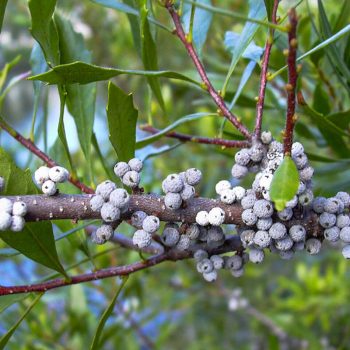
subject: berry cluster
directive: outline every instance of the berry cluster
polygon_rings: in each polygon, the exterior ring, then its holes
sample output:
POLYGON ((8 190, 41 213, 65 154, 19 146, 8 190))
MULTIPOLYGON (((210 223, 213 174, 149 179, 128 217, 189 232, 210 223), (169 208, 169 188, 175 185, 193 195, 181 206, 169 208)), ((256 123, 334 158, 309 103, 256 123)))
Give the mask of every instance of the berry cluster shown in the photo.
POLYGON ((34 174, 34 179, 36 184, 41 187, 43 193, 49 196, 54 196, 57 192, 57 183, 62 183, 67 181, 69 177, 69 173, 67 169, 59 166, 55 166, 51 168, 44 166, 42 166, 36 170, 34 174))
POLYGON ((151 244, 152 240, 152 234, 156 233, 160 226, 159 218, 153 215, 148 215, 142 211, 137 211, 132 214, 131 219, 131 225, 138 229, 134 234, 132 239, 134 245, 141 249, 147 247, 151 244))
POLYGON ((10 229, 11 231, 18 232, 23 230, 25 223, 24 217, 27 212, 27 206, 24 202, 20 201, 15 201, 17 202, 12 203, 12 201, 4 197, 0 199, 0 231, 4 231, 10 229))
POLYGON ((120 179, 125 186, 132 188, 137 188, 140 182, 140 173, 142 170, 143 166, 143 162, 136 158, 132 158, 128 163, 124 162, 118 162, 114 167, 114 172, 120 179))
POLYGON ((179 174, 170 174, 163 180, 162 185, 163 192, 165 193, 164 202, 165 206, 169 209, 174 210, 179 209, 181 206, 183 201, 187 201, 194 197, 195 193, 195 187, 201 181, 202 175, 201 171, 195 168, 191 168, 179 174))

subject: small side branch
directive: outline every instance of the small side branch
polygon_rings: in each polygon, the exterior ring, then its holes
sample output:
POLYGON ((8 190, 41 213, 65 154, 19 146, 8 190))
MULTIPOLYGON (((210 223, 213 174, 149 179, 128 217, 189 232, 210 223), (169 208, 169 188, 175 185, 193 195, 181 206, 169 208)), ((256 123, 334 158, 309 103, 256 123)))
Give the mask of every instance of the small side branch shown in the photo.
MULTIPOLYGON (((211 138, 196 136, 175 132, 169 132, 164 135, 170 138, 174 138, 184 142, 190 142, 204 144, 217 145, 229 148, 244 148, 249 147, 250 143, 248 141, 228 140, 220 138, 211 138)), ((161 131, 149 125, 146 125, 139 128, 150 133, 155 134, 161 131)))
MULTIPOLYGON (((50 167, 57 166, 58 164, 45 153, 38 148, 31 140, 26 138, 17 131, 15 130, 9 125, 0 117, 0 129, 4 130, 32 153, 42 160, 50 167)), ((75 186, 81 190, 82 192, 90 194, 94 193, 93 189, 87 186, 74 177, 70 176, 69 181, 75 186)))
MULTIPOLYGON (((256 110, 256 123, 255 127, 254 136, 256 139, 260 139, 262 123, 264 106, 266 90, 268 70, 268 68, 273 41, 274 34, 275 30, 272 28, 270 28, 268 37, 266 42, 262 64, 260 82, 259 93, 257 105, 256 110)), ((272 23, 277 24, 276 18, 279 0, 274 0, 272 15, 272 23)))
POLYGON ((287 106, 286 123, 284 133, 284 154, 287 155, 291 153, 291 151, 293 140, 293 134, 294 128, 297 118, 295 114, 296 100, 296 87, 298 75, 296 62, 297 54, 297 47, 298 45, 296 36, 298 20, 296 11, 293 7, 289 12, 289 20, 288 43, 289 44, 288 51, 287 59, 288 71, 288 84, 286 85, 287 95, 287 106))
POLYGON ((218 107, 222 115, 230 121, 240 132, 245 138, 249 140, 252 138, 251 134, 248 130, 230 110, 229 110, 220 94, 215 90, 207 75, 204 67, 191 41, 187 37, 182 26, 180 17, 176 10, 174 9, 173 5, 173 1, 167 0, 165 5, 171 16, 173 20, 175 27, 174 31, 184 45, 198 72, 204 84, 206 89, 209 93, 218 107))

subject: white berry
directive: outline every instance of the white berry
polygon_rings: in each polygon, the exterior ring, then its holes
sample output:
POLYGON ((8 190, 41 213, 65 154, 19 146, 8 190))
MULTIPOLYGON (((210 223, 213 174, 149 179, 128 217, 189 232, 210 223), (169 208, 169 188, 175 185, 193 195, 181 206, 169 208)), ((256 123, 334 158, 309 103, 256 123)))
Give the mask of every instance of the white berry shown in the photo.
POLYGON ((42 186, 42 192, 47 195, 50 196, 52 196, 56 194, 57 190, 56 184, 55 182, 51 180, 48 180, 44 182, 42 186))
POLYGON ((11 201, 7 198, 3 197, 4 198, 0 198, 0 213, 4 212, 10 214, 12 213, 13 205, 11 201))
POLYGON ((119 219, 120 217, 120 209, 119 209, 112 204, 108 202, 104 204, 103 205, 101 209, 101 215, 102 219, 106 222, 113 222, 119 219))
POLYGON ((109 180, 106 180, 98 185, 96 188, 96 194, 102 196, 105 201, 109 200, 109 197, 112 191, 116 189, 116 187, 115 183, 109 180))
POLYGON ((49 169, 49 179, 57 183, 62 183, 68 180, 69 174, 69 172, 64 168, 59 166, 55 166, 49 169))
POLYGON ((118 162, 114 167, 114 172, 118 177, 122 178, 127 172, 131 170, 129 165, 125 162, 118 162))
POLYGON ((22 201, 16 201, 15 203, 14 201, 12 212, 13 215, 21 216, 25 216, 27 212, 27 204, 22 201))
POLYGON ((167 208, 172 210, 176 210, 180 208, 182 203, 182 199, 180 194, 179 193, 167 192, 164 198, 164 203, 167 208))
POLYGON ((209 216, 208 212, 204 211, 199 211, 196 216, 196 222, 201 226, 207 226, 209 223, 209 216))
POLYGON ((2 211, 0 211, 0 231, 4 231, 10 228, 12 221, 12 217, 9 213, 2 211))
POLYGON ((220 199, 223 203, 230 204, 234 203, 236 199, 236 196, 233 190, 231 189, 226 189, 222 191, 220 195, 220 199))
POLYGON ((25 223, 24 217, 15 215, 12 217, 11 228, 10 226, 11 231, 18 232, 23 230, 25 223))
POLYGON ((119 188, 117 188, 110 193, 109 200, 114 206, 121 209, 122 208, 124 208, 128 206, 130 199, 130 197, 128 193, 125 189, 119 188))
POLYGON ((90 204, 91 210, 96 212, 101 210, 102 207, 105 202, 102 196, 100 195, 94 195, 90 200, 90 204))
POLYGON ((143 162, 141 160, 137 158, 132 158, 134 159, 129 160, 128 164, 131 170, 133 170, 137 172, 141 172, 141 171, 143 167, 143 162))
POLYGON ((140 174, 137 172, 133 170, 126 172, 122 179, 123 184, 131 188, 134 188, 138 186, 140 182, 140 174))
POLYGON ((234 164, 231 171, 232 176, 237 179, 240 179, 246 176, 248 172, 248 168, 246 166, 242 166, 238 164, 234 164))
POLYGON ((221 195, 222 192, 227 190, 230 189, 231 189, 231 183, 229 181, 225 180, 222 180, 218 182, 215 187, 215 190, 218 195, 221 195))
POLYGON ((284 238, 287 232, 286 226, 281 223, 277 222, 272 225, 269 230, 269 235, 274 239, 280 239, 284 238))
POLYGON ((191 168, 185 171, 185 179, 187 183, 188 184, 193 186, 198 185, 202 178, 202 174, 201 171, 195 168, 191 168))
POLYGON ((208 218, 209 222, 211 225, 218 226, 224 223, 225 218, 225 214, 224 210, 218 207, 215 207, 210 210, 208 214, 208 218))
POLYGON ((158 217, 151 215, 149 216, 148 216, 143 220, 142 227, 143 230, 150 233, 153 233, 157 231, 160 225, 160 222, 158 217))
POLYGON ((261 263, 264 259, 265 255, 263 250, 252 248, 249 252, 249 260, 254 263, 256 264, 261 263))
POLYGON ((171 192, 172 193, 176 193, 181 192, 184 186, 183 180, 182 180, 180 175, 176 174, 170 174, 163 180, 162 185, 163 192, 167 194, 167 193, 171 192))
POLYGON ((34 179, 37 185, 42 185, 45 181, 49 180, 49 168, 45 166, 42 166, 36 170, 34 174, 34 179))
POLYGON ((149 233, 143 230, 137 230, 134 234, 132 239, 134 245, 141 249, 147 247, 151 244, 152 240, 152 235, 149 233))

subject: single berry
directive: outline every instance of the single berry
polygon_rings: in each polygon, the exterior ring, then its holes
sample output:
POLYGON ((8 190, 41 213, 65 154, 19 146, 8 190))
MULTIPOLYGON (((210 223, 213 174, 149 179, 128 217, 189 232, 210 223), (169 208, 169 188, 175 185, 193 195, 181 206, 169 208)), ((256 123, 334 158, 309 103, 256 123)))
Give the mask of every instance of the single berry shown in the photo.
POLYGON ((147 247, 151 244, 152 240, 152 235, 149 233, 143 230, 137 230, 134 234, 132 239, 134 245, 141 249, 147 247))
POLYGON ((272 135, 270 131, 263 131, 261 134, 261 141, 265 144, 270 144, 272 140, 272 135))
POLYGON ((113 236, 114 232, 113 227, 110 225, 101 225, 96 231, 95 235, 100 239, 106 241, 110 240, 113 236))
POLYGON ((330 228, 324 230, 324 236, 328 241, 335 242, 339 240, 340 234, 340 229, 336 226, 334 226, 330 228))
POLYGON ((255 235, 255 231, 251 230, 248 229, 241 232, 240 237, 241 241, 243 245, 243 247, 247 247, 253 244, 253 240, 255 235))
POLYGON ((181 192, 184 186, 184 183, 180 176, 177 174, 170 174, 163 180, 162 185, 163 192, 166 194, 170 192, 171 193, 176 193, 181 192))
POLYGON ((253 239, 253 243, 259 248, 266 248, 270 245, 271 239, 271 238, 267 231, 266 231, 261 230, 257 231, 253 239))
POLYGON ((201 226, 207 226, 209 223, 209 216, 208 212, 204 211, 199 211, 196 216, 196 223, 201 226))
POLYGON ((343 228, 340 231, 340 238, 343 242, 347 243, 350 243, 350 227, 348 226, 343 228))
POLYGON ((272 225, 269 230, 269 234, 271 237, 272 238, 278 240, 283 238, 286 236, 287 232, 286 226, 284 224, 277 222, 272 225))
POLYGON ((299 195, 303 193, 304 191, 305 193, 306 187, 306 186, 304 182, 300 181, 299 184, 298 190, 297 191, 297 195, 299 195))
POLYGON ((4 231, 10 228, 12 221, 12 217, 9 213, 2 211, 0 211, 0 231, 4 231))
POLYGON ((208 273, 214 270, 214 268, 213 263, 209 260, 211 259, 206 258, 204 259, 203 259, 198 262, 197 263, 197 271, 200 273, 208 273))
POLYGON ((50 196, 56 195, 57 191, 56 183, 51 180, 48 180, 44 182, 42 186, 42 192, 47 195, 50 196))
POLYGON ((236 196, 233 190, 234 189, 226 189, 221 192, 220 199, 223 203, 227 204, 231 204, 235 202, 236 198, 236 196))
POLYGON ((140 174, 137 172, 133 170, 126 172, 122 179, 123 184, 128 187, 133 188, 137 187, 139 185, 140 181, 140 174))
POLYGON ((305 182, 311 180, 313 176, 314 172, 314 170, 311 166, 307 166, 299 171, 299 174, 300 180, 305 182))
POLYGON ((325 212, 323 212, 319 217, 319 222, 321 226, 325 228, 329 228, 335 225, 336 221, 336 215, 325 212))
POLYGON ((188 185, 186 182, 184 185, 184 187, 180 193, 180 195, 183 201, 187 201, 194 197, 195 193, 195 189, 192 185, 188 185))
POLYGON ((339 199, 335 197, 332 197, 327 199, 324 205, 324 211, 329 213, 334 214, 338 213, 339 209, 344 209, 344 205, 342 201, 339 199))
POLYGON ((206 239, 208 244, 213 248, 219 246, 224 242, 225 236, 223 230, 220 226, 211 226, 207 231, 206 239))
POLYGON ((344 204, 345 207, 349 207, 350 205, 350 195, 348 193, 344 192, 339 192, 336 194, 336 198, 340 199, 344 204))
POLYGON ((0 198, 0 213, 4 212, 10 214, 12 214, 13 206, 12 202, 8 198, 2 197, 4 198, 0 198))
POLYGON ((90 200, 90 206, 92 210, 96 212, 101 210, 102 207, 105 202, 102 196, 100 195, 94 195, 90 200))
POLYGON ((113 222, 119 219, 120 219, 120 209, 116 208, 112 203, 106 202, 108 203, 104 203, 101 209, 101 216, 104 222, 113 222))
POLYGON ((178 225, 174 223, 167 223, 165 226, 161 236, 161 239, 164 245, 169 247, 173 247, 176 245, 180 238, 180 234, 178 229, 178 225))
POLYGON ((41 185, 46 181, 49 180, 49 168, 45 166, 42 166, 36 170, 34 174, 34 179, 36 184, 40 186, 41 185))
POLYGON ((293 157, 293 159, 296 165, 298 170, 304 169, 308 164, 308 159, 306 155, 307 154, 302 153, 298 155, 293 157))
POLYGON ((289 231, 289 235, 291 239, 295 242, 300 242, 305 240, 306 235, 306 231, 304 227, 300 225, 294 225, 290 227, 289 231))
POLYGON ((254 204, 257 200, 256 195, 254 194, 250 194, 245 196, 244 196, 241 201, 241 205, 243 209, 248 209, 253 208, 254 204))
POLYGON ((176 210, 180 208, 182 203, 182 199, 180 194, 179 193, 167 192, 164 198, 164 203, 167 208, 172 210, 176 210))
POLYGON ((292 239, 287 235, 287 236, 281 239, 275 241, 275 245, 278 250, 286 251, 292 248, 293 244, 294 243, 292 239))
POLYGON ((238 164, 234 164, 231 171, 232 176, 237 179, 240 179, 244 177, 248 174, 248 168, 246 166, 242 166, 238 164))
POLYGON ((185 171, 185 180, 189 185, 194 186, 198 185, 202 178, 202 174, 200 170, 195 168, 191 168, 185 171))
POLYGON ((128 164, 131 170, 138 172, 138 173, 141 172, 141 171, 143 167, 143 163, 140 159, 136 158, 132 158, 134 159, 129 160, 128 164))
POLYGON ((337 217, 336 225, 341 229, 342 228, 347 227, 345 226, 350 226, 350 218, 349 214, 339 214, 337 217))
POLYGON ((160 223, 159 218, 155 216, 151 215, 152 216, 148 216, 143 220, 142 227, 143 230, 149 233, 153 233, 157 231, 159 229, 160 223))
POLYGON ((148 216, 147 215, 145 212, 141 211, 137 211, 133 213, 131 217, 131 225, 141 230, 144 219, 148 216))
POLYGON ((225 180, 222 180, 218 182, 215 187, 215 190, 218 195, 221 195, 222 192, 227 190, 231 189, 231 183, 229 181, 225 180))
POLYGON ((320 213, 324 212, 324 206, 327 200, 325 197, 315 197, 312 203, 312 207, 313 211, 319 214, 322 214, 320 213))
POLYGON ((273 174, 265 172, 264 172, 262 176, 261 176, 259 181, 259 185, 262 190, 268 190, 270 189, 273 177, 273 174))
POLYGON ((223 268, 224 264, 224 260, 221 256, 217 255, 213 255, 210 257, 210 261, 212 262, 214 269, 218 270, 223 268))
POLYGON ((253 208, 254 214, 259 218, 267 218, 272 216, 273 212, 273 206, 271 202, 264 199, 262 199, 255 202, 253 208))
POLYGON ((191 224, 191 225, 187 227, 185 232, 189 237, 192 240, 196 240, 198 238, 200 231, 199 226, 196 224, 191 224))
POLYGON ((189 236, 185 235, 180 235, 179 241, 177 243, 175 247, 177 249, 181 251, 185 251, 186 250, 190 247, 191 241, 189 237, 189 236))
POLYGON ((308 206, 312 204, 314 198, 312 190, 308 189, 300 195, 299 196, 299 203, 303 206, 308 206))
POLYGON ((116 187, 115 183, 109 180, 106 180, 98 185, 96 188, 96 194, 102 196, 102 198, 106 201, 110 200, 109 199, 109 197, 112 191, 116 189, 116 187))
POLYGON ((246 225, 251 226, 255 225, 256 221, 257 223, 258 218, 254 212, 253 209, 247 209, 243 211, 241 216, 242 220, 246 225))
POLYGON ((198 262, 204 259, 208 258, 208 253, 204 250, 200 249, 196 251, 193 256, 196 261, 198 262))
POLYGON ((265 255, 263 250, 252 248, 249 252, 249 260, 254 263, 256 264, 261 263, 264 259, 265 255))
POLYGON ((23 217, 22 216, 14 215, 13 215, 10 229, 11 231, 18 232, 22 231, 25 225, 25 221, 23 217))
POLYGON ((234 255, 227 258, 225 262, 225 268, 227 269, 234 270, 238 270, 242 268, 243 264, 243 260, 241 256, 238 255, 234 255))
POLYGON ((350 259, 350 245, 345 245, 342 250, 342 254, 345 259, 350 259))
POLYGON ((255 162, 260 162, 263 158, 266 152, 265 148, 262 144, 258 143, 257 143, 250 148, 250 159, 255 162))
POLYGON ((250 153, 248 149, 242 149, 236 153, 235 156, 235 162, 240 165, 243 166, 247 166, 250 161, 250 153))
POLYGON ((130 199, 130 197, 128 193, 125 189, 119 188, 117 188, 110 193, 109 200, 114 206, 121 209, 122 208, 124 208, 128 206, 130 199))
POLYGON ((203 273, 203 278, 208 282, 214 282, 217 278, 217 271, 215 270, 212 271, 207 273, 203 273))
POLYGON ((299 142, 294 142, 292 145, 291 153, 292 157, 294 157, 304 153, 304 149, 303 145, 299 142))
POLYGON ((13 215, 21 216, 25 216, 27 212, 27 204, 22 201, 17 201, 13 203, 13 207, 12 212, 13 215))
POLYGON ((64 168, 59 166, 55 166, 49 169, 49 179, 57 183, 62 183, 68 180, 69 176, 69 172, 64 168))
POLYGON ((107 242, 106 241, 105 239, 101 237, 96 235, 96 231, 94 231, 91 235, 91 241, 96 244, 101 245, 107 242))
POLYGON ((208 214, 208 220, 210 224, 214 226, 218 226, 224 223, 225 219, 225 214, 224 210, 218 207, 215 207, 210 210, 208 214))
POLYGON ((293 215, 293 210, 290 208, 286 208, 281 211, 277 212, 277 215, 279 219, 283 221, 287 221, 291 219, 293 215))
POLYGON ((131 170, 129 165, 125 162, 119 162, 115 164, 114 168, 114 172, 119 178, 123 178, 123 177, 127 172, 131 170))
POLYGON ((315 238, 309 238, 305 243, 305 247, 309 254, 314 255, 318 254, 320 252, 321 248, 321 241, 315 238))
POLYGON ((256 228, 257 226, 258 230, 263 230, 265 231, 269 230, 273 223, 273 221, 271 217, 270 218, 262 219, 258 219, 257 223, 256 224, 256 228))
POLYGON ((234 193, 237 200, 242 200, 242 199, 245 195, 246 194, 246 190, 242 187, 240 186, 236 186, 232 188, 232 190, 234 193))

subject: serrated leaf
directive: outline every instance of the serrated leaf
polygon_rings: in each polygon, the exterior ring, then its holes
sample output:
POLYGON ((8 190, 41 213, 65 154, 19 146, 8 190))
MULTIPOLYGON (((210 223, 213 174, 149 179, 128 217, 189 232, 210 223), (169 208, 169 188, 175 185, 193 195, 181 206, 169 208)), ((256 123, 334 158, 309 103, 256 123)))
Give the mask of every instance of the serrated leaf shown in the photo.
POLYGON ((161 77, 185 81, 200 86, 200 83, 182 74, 171 71, 155 71, 133 70, 129 70, 113 68, 102 67, 78 61, 68 64, 64 64, 54 67, 49 71, 45 73, 33 76, 28 78, 30 80, 39 80, 51 84, 87 84, 93 82, 108 80, 114 77, 125 74, 126 75, 136 75, 148 77, 161 77))
POLYGON ((49 66, 57 65, 60 63, 59 44, 59 39, 55 24, 52 18, 55 8, 57 0, 29 0, 29 8, 32 20, 31 29, 32 35, 35 39, 40 45, 44 53, 44 55, 49 66))
MULTIPOLYGON (((193 22, 193 29, 192 34, 193 42, 200 57, 201 55, 202 48, 206 40, 207 36, 211 23, 213 14, 211 12, 202 8, 196 7, 193 22)), ((190 24, 191 10, 192 6, 196 6, 198 3, 211 6, 211 0, 197 0, 196 4, 192 4, 185 3, 183 7, 183 12, 182 19, 186 33, 190 32, 189 31, 190 24)))
POLYGON ((277 169, 274 174, 270 189, 270 195, 271 199, 274 203, 277 210, 280 211, 284 209, 287 202, 291 200, 296 195, 299 185, 299 174, 296 166, 294 162, 290 156, 285 156, 282 162, 277 169))
POLYGON ((99 321, 99 323, 91 345, 89 350, 94 350, 101 349, 99 345, 102 332, 105 325, 108 319, 113 312, 117 299, 125 285, 128 279, 128 276, 126 276, 122 278, 122 282, 111 301, 107 308, 103 313, 99 321))
MULTIPOLYGON (((6 231, 0 232, 0 238, 5 241, 8 245, 22 253, 29 258, 41 264, 57 271, 67 276, 59 260, 56 249, 51 223, 47 222, 38 222, 34 223, 27 223, 23 231, 19 232, 6 231)), ((4 150, 0 148, 0 174, 4 177, 6 185, 5 184, 4 194, 9 195, 16 195, 35 194, 39 192, 34 184, 29 170, 24 171, 16 166, 13 162, 11 158, 4 150)))
POLYGON ((0 340, 0 349, 4 349, 11 337, 21 323, 29 313, 32 309, 38 302, 41 298, 43 294, 44 293, 39 293, 41 294, 38 294, 23 314, 15 324, 15 325, 10 328, 7 332, 7 333, 2 336, 0 340))
MULTIPOLYGON (((95 110, 96 88, 96 84, 92 83, 84 86, 74 85, 66 85, 65 88, 67 93, 66 98, 67 107, 75 122, 79 141, 83 152, 87 161, 87 168, 91 169, 91 139, 93 127, 95 110)), ((55 15, 55 22, 60 40, 60 63, 63 64, 71 63, 79 60, 89 62, 91 61, 91 54, 85 47, 84 41, 82 35, 75 32, 70 22, 62 16, 55 15)))
POLYGON ((136 130, 136 125, 138 113, 133 104, 133 99, 132 94, 127 94, 117 86, 110 82, 108 86, 108 94, 107 115, 109 130, 109 138, 118 156, 118 160, 123 161, 127 161, 134 157, 135 150, 136 130))

